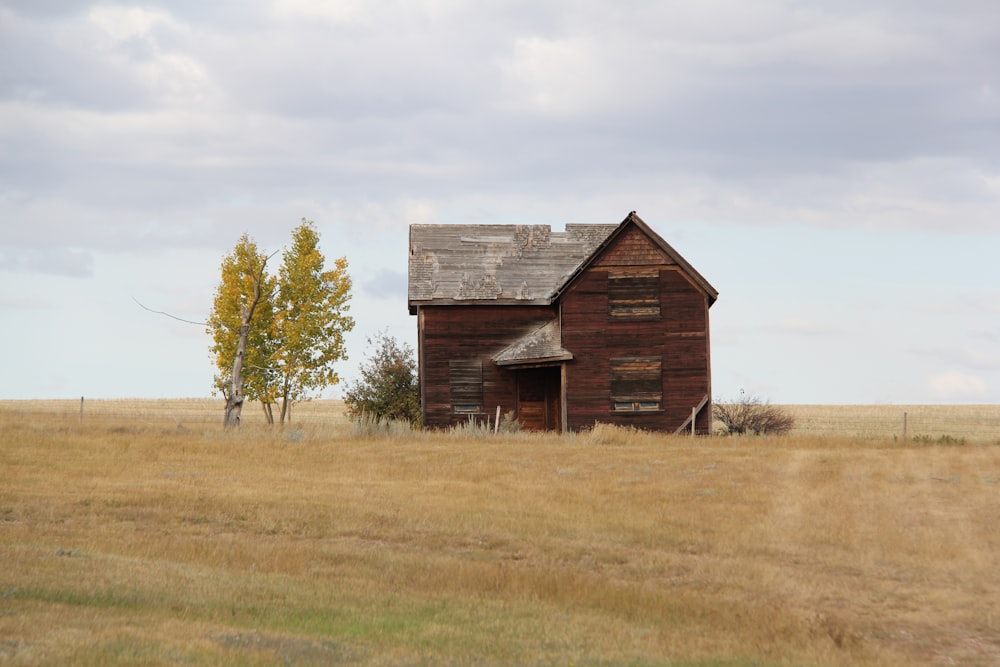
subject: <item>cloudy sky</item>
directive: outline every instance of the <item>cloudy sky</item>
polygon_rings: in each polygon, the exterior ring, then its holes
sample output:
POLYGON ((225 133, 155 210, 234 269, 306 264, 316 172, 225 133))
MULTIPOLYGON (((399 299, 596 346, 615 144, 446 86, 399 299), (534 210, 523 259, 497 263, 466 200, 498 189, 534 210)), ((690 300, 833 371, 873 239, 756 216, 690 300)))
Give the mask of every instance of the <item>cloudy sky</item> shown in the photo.
POLYGON ((734 397, 742 388, 781 403, 1000 403, 1000 4, 994 0, 753 0, 494 1, 490 0, 259 0, 99 2, 80 0, 0 0, 0 347, 5 353, 0 398, 210 396, 213 371, 205 330, 144 311, 134 301, 195 321, 206 318, 222 260, 245 230, 267 251, 281 250, 303 216, 316 222, 327 258, 347 256, 354 283, 352 313, 358 321, 341 374, 352 378, 366 351, 365 338, 380 329, 414 343, 415 321, 406 311, 407 226, 412 223, 513 223, 618 222, 634 209, 714 284, 721 296, 711 311, 715 394, 734 397))

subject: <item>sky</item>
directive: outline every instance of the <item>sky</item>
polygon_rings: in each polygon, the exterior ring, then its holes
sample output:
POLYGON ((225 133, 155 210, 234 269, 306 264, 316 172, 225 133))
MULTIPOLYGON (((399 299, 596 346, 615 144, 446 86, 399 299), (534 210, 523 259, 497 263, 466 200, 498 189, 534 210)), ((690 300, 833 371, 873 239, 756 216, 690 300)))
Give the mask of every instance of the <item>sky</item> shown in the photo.
POLYGON ((197 322, 207 318, 223 259, 245 231, 268 253, 282 250, 302 218, 315 221, 327 261, 346 256, 353 285, 351 312, 357 322, 339 375, 351 382, 369 351, 366 339, 381 331, 414 345, 417 326, 406 305, 407 230, 410 223, 615 224, 633 210, 700 271, 721 294, 711 310, 713 393, 724 400, 744 391, 780 403, 999 403, 1000 391, 1000 4, 994 0, 699 0, 509 0, 272 0, 97 2, 82 0, 0 0, 0 348, 5 352, 0 399, 210 397, 214 372, 205 328, 152 313, 138 305, 197 322))

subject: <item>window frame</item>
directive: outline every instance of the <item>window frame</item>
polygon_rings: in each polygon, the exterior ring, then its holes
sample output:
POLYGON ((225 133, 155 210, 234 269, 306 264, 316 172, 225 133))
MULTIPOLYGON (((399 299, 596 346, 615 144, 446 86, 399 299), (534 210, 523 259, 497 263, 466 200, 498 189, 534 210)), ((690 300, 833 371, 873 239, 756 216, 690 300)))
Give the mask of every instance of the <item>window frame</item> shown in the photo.
POLYGON ((452 413, 465 415, 481 413, 483 404, 483 372, 481 359, 462 359, 449 361, 449 395, 452 413))
POLYGON ((656 267, 630 267, 622 269, 609 269, 607 283, 608 307, 608 316, 611 321, 652 321, 661 319, 662 315, 660 279, 660 270, 656 267))
POLYGON ((633 414, 659 412, 663 410, 663 373, 661 356, 614 357, 610 361, 610 404, 611 412, 616 414, 627 413, 633 414))

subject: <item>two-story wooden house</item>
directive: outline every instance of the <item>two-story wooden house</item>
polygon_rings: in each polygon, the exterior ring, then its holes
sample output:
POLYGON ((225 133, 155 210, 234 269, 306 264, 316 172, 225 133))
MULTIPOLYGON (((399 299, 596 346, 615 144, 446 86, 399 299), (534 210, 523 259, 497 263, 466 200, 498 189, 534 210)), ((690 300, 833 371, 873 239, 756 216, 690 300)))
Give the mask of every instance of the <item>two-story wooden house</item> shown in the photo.
POLYGON ((408 302, 410 313, 417 316, 419 377, 423 422, 427 427, 446 427, 468 419, 493 417, 498 406, 503 414, 513 412, 524 428, 575 431, 603 422, 675 433, 690 429, 693 416, 696 432, 709 433, 711 422, 711 383, 709 309, 719 294, 689 263, 632 211, 619 225, 567 224, 564 232, 553 232, 548 225, 413 225, 410 229, 408 302))

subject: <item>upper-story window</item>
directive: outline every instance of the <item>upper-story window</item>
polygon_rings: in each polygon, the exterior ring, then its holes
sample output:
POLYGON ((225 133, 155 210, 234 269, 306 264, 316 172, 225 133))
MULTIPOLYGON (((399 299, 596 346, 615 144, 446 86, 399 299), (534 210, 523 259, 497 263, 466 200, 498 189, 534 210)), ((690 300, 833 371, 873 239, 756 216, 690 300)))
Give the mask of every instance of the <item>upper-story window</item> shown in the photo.
POLYGON ((660 313, 659 271, 655 268, 610 269, 608 276, 608 291, 609 317, 613 319, 630 320, 659 319, 660 313))

